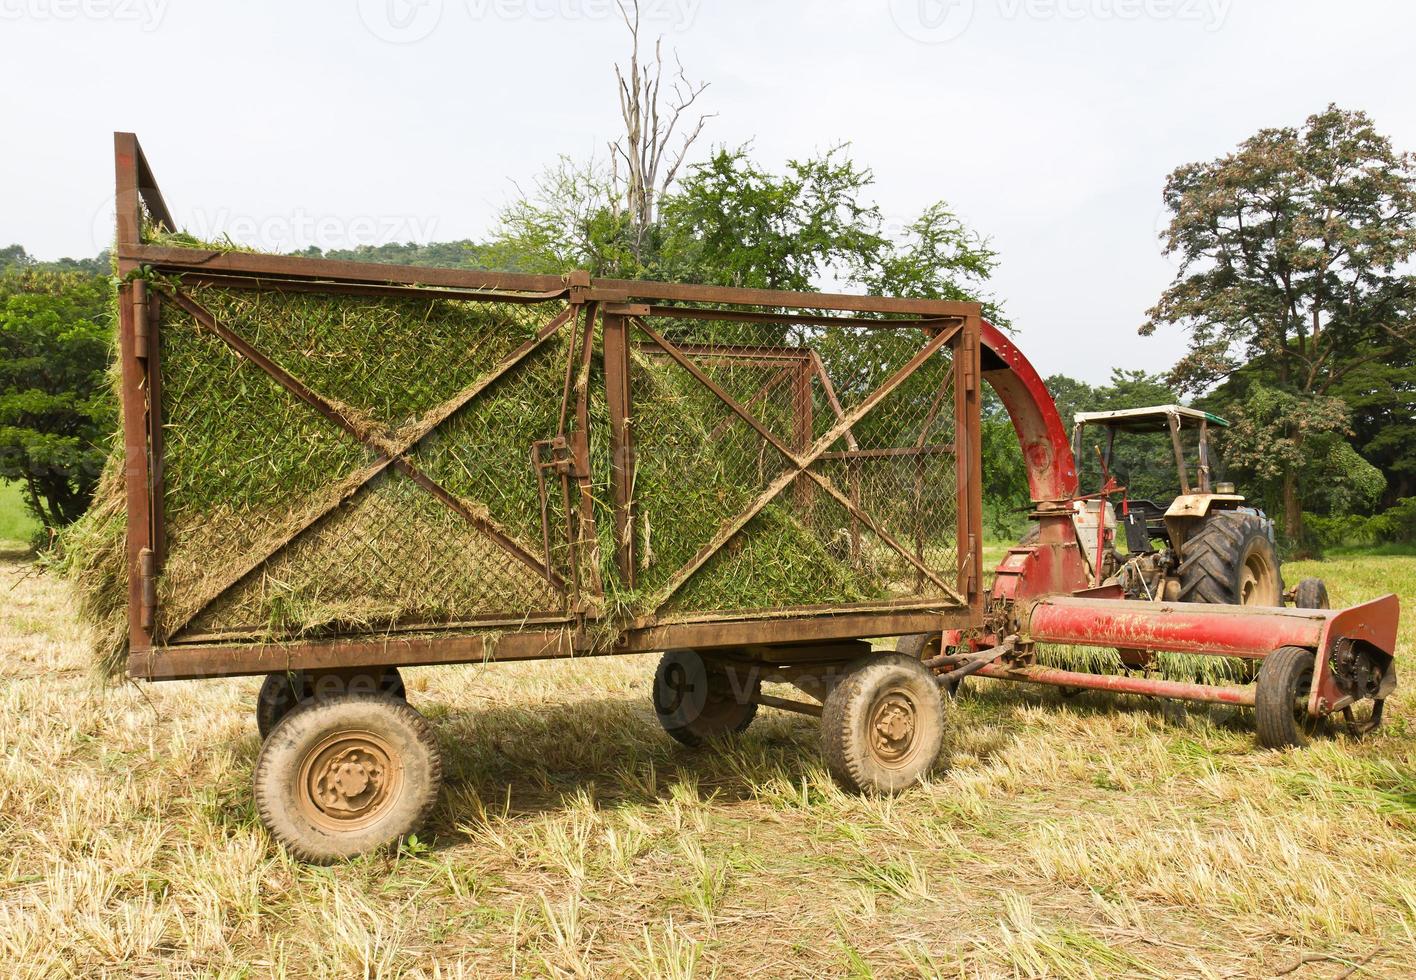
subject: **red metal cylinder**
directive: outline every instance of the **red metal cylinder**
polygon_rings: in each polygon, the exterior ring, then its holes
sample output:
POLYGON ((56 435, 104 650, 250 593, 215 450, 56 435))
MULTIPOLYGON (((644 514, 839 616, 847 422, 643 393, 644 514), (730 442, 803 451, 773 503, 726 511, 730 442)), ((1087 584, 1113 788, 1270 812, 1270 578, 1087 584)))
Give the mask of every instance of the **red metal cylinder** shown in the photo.
POLYGON ((1287 644, 1318 650, 1326 624, 1335 612, 1328 610, 1207 605, 1195 603, 1152 603, 1126 600, 1071 597, 1050 597, 1034 602, 1024 631, 1032 641, 1043 643, 1193 653, 1258 659, 1287 644))

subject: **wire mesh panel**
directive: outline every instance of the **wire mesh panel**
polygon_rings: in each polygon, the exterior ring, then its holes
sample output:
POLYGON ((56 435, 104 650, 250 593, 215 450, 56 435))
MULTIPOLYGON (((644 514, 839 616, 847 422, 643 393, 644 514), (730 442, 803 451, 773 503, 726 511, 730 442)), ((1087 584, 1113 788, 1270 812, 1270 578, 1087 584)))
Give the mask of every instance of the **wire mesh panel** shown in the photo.
POLYGON ((127 594, 104 602, 124 609, 132 674, 171 677, 414 663, 647 651, 666 643, 713 646, 828 642, 980 623, 977 426, 979 308, 975 303, 596 278, 583 269, 549 276, 462 268, 409 268, 325 258, 258 254, 205 244, 178 233, 135 138, 115 136, 124 474, 119 542, 127 594))
POLYGON ((956 369, 949 327, 880 327, 659 319, 635 321, 630 344, 631 429, 634 446, 632 521, 634 596, 640 612, 672 617, 786 608, 930 601, 941 605, 966 604, 960 590, 956 369))
POLYGON ((528 451, 533 441, 555 435, 568 321, 564 306, 337 294, 314 291, 184 285, 159 294, 164 449, 163 504, 166 553, 158 586, 159 636, 254 634, 271 637, 507 621, 565 613, 564 550, 544 548, 543 520, 565 522, 553 503, 544 511, 528 451))

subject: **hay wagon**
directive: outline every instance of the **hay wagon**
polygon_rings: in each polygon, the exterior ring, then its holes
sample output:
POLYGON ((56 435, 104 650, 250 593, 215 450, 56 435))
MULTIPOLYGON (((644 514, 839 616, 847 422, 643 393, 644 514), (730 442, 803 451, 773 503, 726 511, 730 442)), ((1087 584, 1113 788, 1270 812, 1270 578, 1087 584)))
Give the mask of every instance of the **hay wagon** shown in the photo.
POLYGON ((663 652, 653 683, 653 709, 668 734, 690 746, 747 727, 761 704, 820 717, 826 763, 846 785, 893 791, 914 782, 936 758, 944 725, 941 692, 970 676, 1253 706, 1264 745, 1298 744, 1311 723, 1341 712, 1355 728, 1375 725, 1395 681, 1396 596, 1344 610, 1237 607, 1129 600, 1122 585, 1091 566, 1074 518, 1083 499, 1066 430, 1037 371, 972 303, 767 290, 379 265, 233 251, 181 237, 134 136, 116 135, 127 671, 146 680, 265 675, 255 712, 263 739, 254 778, 259 813, 276 838, 301 857, 328 861, 394 841, 415 827, 437 798, 441 762, 428 724, 405 702, 399 667, 663 652), (1011 416, 1024 455, 1038 533, 1005 557, 985 593, 981 557, 980 391, 986 380, 1011 416), (1150 657, 1167 651, 1244 659, 1261 665, 1252 685, 1190 684, 1149 675, 1150 657), (1119 648, 1124 675, 1058 670, 1036 662, 1037 643, 1119 648), (801 696, 765 694, 766 683, 792 684, 801 696), (872 640, 900 636, 899 652, 878 651, 872 640), (1363 701, 1373 707, 1360 726, 1351 709, 1363 701))
POLYGON ((937 754, 942 721, 937 684, 916 658, 872 657, 868 640, 980 624, 979 307, 964 303, 606 280, 395 267, 206 249, 169 234, 175 226, 135 138, 117 136, 123 426, 127 465, 129 673, 148 680, 267 674, 256 712, 264 739, 256 774, 258 809, 277 837, 302 856, 321 859, 360 851, 410 829, 437 793, 437 751, 424 721, 401 700, 400 666, 665 652, 654 682, 654 709, 670 735, 690 745, 746 726, 760 703, 821 716, 819 701, 766 696, 762 683, 787 680, 823 699, 844 672, 854 693, 825 705, 828 757, 856 786, 902 787, 937 754))

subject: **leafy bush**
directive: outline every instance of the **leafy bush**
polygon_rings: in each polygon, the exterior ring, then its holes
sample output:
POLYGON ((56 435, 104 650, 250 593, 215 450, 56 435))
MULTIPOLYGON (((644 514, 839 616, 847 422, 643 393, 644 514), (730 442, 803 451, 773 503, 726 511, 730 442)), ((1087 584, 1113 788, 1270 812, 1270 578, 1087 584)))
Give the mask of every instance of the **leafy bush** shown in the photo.
POLYGON ((1314 543, 1321 548, 1347 546, 1367 546, 1391 544, 1416 544, 1416 497, 1401 498, 1388 510, 1372 516, 1349 515, 1333 517, 1309 515, 1307 519, 1308 528, 1314 543))

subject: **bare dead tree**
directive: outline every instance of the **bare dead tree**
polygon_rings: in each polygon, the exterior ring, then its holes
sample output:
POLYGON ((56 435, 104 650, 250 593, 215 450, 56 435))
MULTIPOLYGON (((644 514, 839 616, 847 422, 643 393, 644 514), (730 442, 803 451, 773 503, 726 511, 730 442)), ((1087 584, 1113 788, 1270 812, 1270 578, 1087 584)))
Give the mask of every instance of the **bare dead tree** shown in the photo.
POLYGON ((668 78, 669 89, 664 90, 665 68, 661 37, 655 41, 652 62, 640 65, 640 0, 616 0, 631 37, 631 57, 627 72, 617 62, 615 68, 625 135, 609 144, 616 205, 622 205, 629 215, 633 236, 633 253, 641 261, 645 235, 655 221, 657 204, 673 183, 687 155, 711 114, 700 114, 689 130, 683 131, 675 150, 674 137, 682 120, 685 128, 690 111, 709 83, 689 81, 675 51, 676 72, 668 78), (666 103, 661 109, 661 95, 666 103))

